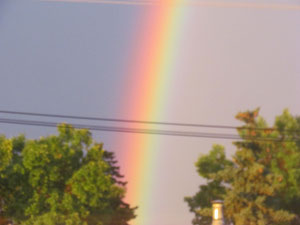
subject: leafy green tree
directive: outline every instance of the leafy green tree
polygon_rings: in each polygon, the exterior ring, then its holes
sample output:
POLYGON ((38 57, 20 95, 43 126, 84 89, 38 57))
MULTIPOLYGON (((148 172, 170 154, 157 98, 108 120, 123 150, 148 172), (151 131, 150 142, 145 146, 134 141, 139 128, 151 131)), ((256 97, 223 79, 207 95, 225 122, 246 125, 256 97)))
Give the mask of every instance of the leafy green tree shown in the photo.
POLYGON ((126 183, 122 181, 122 177, 116 164, 113 153, 105 151, 102 144, 93 142, 90 132, 87 130, 76 130, 72 126, 63 124, 58 127, 59 134, 35 140, 27 140, 22 136, 10 140, 12 147, 12 156, 9 164, 3 172, 5 176, 0 181, 1 196, 3 197, 2 215, 10 219, 16 224, 34 225, 127 225, 129 220, 135 217, 134 212, 135 208, 131 208, 128 204, 123 201, 125 194, 125 187, 126 183))
MULTIPOLYGON (((0 166, 0 172, 2 172, 8 165, 11 159, 12 155, 12 142, 4 137, 5 136, 0 136, 0 157, 1 161, 0 166)), ((2 174, 1 174, 2 176, 4 175, 2 174)))
POLYGON ((226 159, 224 147, 220 145, 214 145, 212 149, 208 155, 202 155, 195 164, 197 171, 199 175, 207 180, 207 184, 199 187, 200 190, 192 197, 186 197, 185 200, 188 204, 190 208, 190 211, 194 213, 195 217, 192 222, 196 225, 196 224, 207 225, 211 225, 212 221, 211 212, 211 200, 221 199, 225 193, 226 189, 224 185, 222 184, 220 179, 212 179, 211 175, 216 173, 222 170, 227 166, 232 165, 232 162, 226 159))
MULTIPOLYGON (((7 168, 10 163, 12 156, 12 144, 11 140, 6 139, 6 137, 4 136, 0 136, 0 181, 4 179, 6 175, 5 174, 3 171, 7 168)), ((2 214, 2 213, 4 205, 4 196, 2 187, 0 185, 0 224, 6 222, 8 222, 1 216, 2 214)))
POLYGON ((240 113, 235 117, 245 124, 237 130, 242 140, 233 143, 237 149, 231 161, 227 160, 224 153, 224 149, 219 146, 214 146, 213 150, 207 155, 201 156, 196 164, 198 173, 207 180, 208 184, 200 186, 199 192, 194 197, 186 197, 185 200, 188 204, 195 217, 193 224, 210 224, 211 210, 210 205, 210 201, 216 199, 223 199, 225 206, 225 216, 227 221, 239 225, 267 225, 271 224, 278 225, 300 224, 299 219, 300 212, 299 207, 300 165, 299 124, 299 119, 294 117, 286 110, 277 118, 273 127, 269 127, 263 118, 258 116, 258 110, 240 113))
POLYGON ((1 214, 2 218, 13 214, 15 218, 20 219, 24 219, 24 208, 26 205, 32 192, 32 188, 29 186, 28 179, 28 173, 25 169, 22 163, 22 157, 21 153, 25 145, 25 138, 23 135, 10 139, 5 139, 11 143, 11 156, 6 168, 2 173, 2 176, 0 180, 0 195, 2 198, 1 214))

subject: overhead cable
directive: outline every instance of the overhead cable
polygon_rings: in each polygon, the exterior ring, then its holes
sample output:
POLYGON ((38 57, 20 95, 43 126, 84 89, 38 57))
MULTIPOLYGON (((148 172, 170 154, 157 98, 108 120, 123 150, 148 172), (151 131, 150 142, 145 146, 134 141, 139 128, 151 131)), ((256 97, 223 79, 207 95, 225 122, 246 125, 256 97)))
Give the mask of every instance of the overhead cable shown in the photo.
MULTIPOLYGON (((173 136, 190 137, 207 138, 239 140, 248 139, 248 140, 263 141, 287 142, 294 141, 300 141, 300 139, 294 139, 283 140, 275 138, 246 136, 242 137, 238 135, 233 134, 217 133, 195 132, 182 131, 166 130, 148 129, 132 128, 125 127, 103 126, 96 125, 80 124, 71 124, 74 128, 83 129, 87 129, 95 131, 119 132, 124 133, 136 133, 143 134, 164 135, 173 136)), ((60 123, 44 121, 26 120, 12 119, 8 119, 0 119, 0 123, 12 124, 25 125, 35 126, 50 127, 58 127, 63 125, 60 123)))
MULTIPOLYGON (((157 121, 135 120, 124 119, 112 118, 99 117, 77 116, 72 115, 52 114, 44 113, 26 112, 18 111, 0 110, 0 113, 5 114, 17 115, 34 116, 43 117, 54 118, 71 119, 84 120, 95 121, 110 122, 131 123, 141 124, 156 125, 174 126, 189 127, 207 128, 226 129, 234 129, 242 130, 251 129, 248 127, 240 127, 224 125, 199 124, 195 123, 187 123, 169 122, 157 121)), ((272 130, 279 130, 275 128, 259 128, 255 127, 257 128, 250 128, 253 130, 263 130, 267 131, 272 130)), ((284 129, 285 130, 281 130, 281 132, 300 132, 300 130, 284 129)))

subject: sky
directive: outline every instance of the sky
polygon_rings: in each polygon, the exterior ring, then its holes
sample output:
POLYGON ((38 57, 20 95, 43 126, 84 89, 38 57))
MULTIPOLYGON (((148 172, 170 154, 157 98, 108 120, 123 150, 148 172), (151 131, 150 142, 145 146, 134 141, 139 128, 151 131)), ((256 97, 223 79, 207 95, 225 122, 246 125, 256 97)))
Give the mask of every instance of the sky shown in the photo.
MULTIPOLYGON (((129 79, 128 65, 133 65, 131 60, 141 32, 150 36, 151 32, 142 23, 142 19, 152 6, 91 3, 52 2, 33 0, 0 0, 0 110, 10 110, 45 113, 129 119, 156 120, 150 116, 144 119, 129 108, 132 100, 128 90, 136 86, 134 80, 129 79)), ((171 74, 166 83, 165 91, 160 94, 165 100, 159 120, 173 122, 231 125, 240 125, 234 118, 237 112, 260 107, 263 115, 271 125, 275 116, 280 114, 287 107, 293 115, 300 115, 299 97, 300 93, 300 10, 275 9, 267 8, 197 6, 183 4, 176 37, 176 45, 172 51, 171 74)), ((149 195, 153 198, 149 211, 150 221, 138 225, 191 225, 192 216, 182 198, 195 194, 199 185, 204 182, 197 174, 194 164, 200 154, 206 154, 214 143, 225 145, 228 157, 235 151, 229 140, 215 139, 207 139, 151 135, 148 140, 154 143, 155 151, 159 153, 155 162, 155 184, 149 195)), ((107 150, 115 152, 121 168, 126 166, 123 156, 128 150, 117 140, 126 139, 134 142, 144 135, 100 132, 93 132, 93 136, 97 141, 102 142, 107 150)), ((55 133, 55 129, 47 128, 0 124, 0 132, 10 137, 24 132, 28 138, 34 138, 55 133)), ((260 3, 280 3, 300 5, 300 1, 275 1, 267 0, 260 3)), ((1 114, 0 118, 17 118, 1 114)), ((111 123, 107 125, 119 125, 111 123)))

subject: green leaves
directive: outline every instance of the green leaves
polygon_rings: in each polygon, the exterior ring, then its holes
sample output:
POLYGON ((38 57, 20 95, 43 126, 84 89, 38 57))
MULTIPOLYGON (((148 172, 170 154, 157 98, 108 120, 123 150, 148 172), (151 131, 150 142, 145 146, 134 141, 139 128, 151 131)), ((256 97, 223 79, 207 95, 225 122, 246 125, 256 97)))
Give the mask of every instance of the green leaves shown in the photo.
MULTIPOLYGON (((3 136, 0 136, 0 160, 1 158, 0 165, 0 172, 6 168, 9 164, 12 157, 12 141, 7 139, 3 136)), ((3 177, 3 174, 2 175, 3 177)))
POLYGON ((113 154, 104 150, 102 144, 97 143, 92 140, 91 133, 87 130, 77 130, 66 124, 58 126, 59 134, 56 136, 43 137, 37 140, 27 140, 22 136, 10 140, 0 137, 0 146, 1 162, 4 179, 0 181, 0 189, 4 204, 1 208, 3 216, 14 221, 14 223, 27 225, 28 224, 40 225, 45 224, 66 225, 70 224, 87 225, 91 224, 112 225, 126 225, 130 219, 134 218, 134 208, 132 208, 122 200, 125 194, 125 183, 120 180, 119 168, 115 166, 116 162, 113 154))
POLYGON ((268 127, 264 119, 258 115, 260 109, 255 109, 257 110, 238 113, 236 118, 245 124, 238 129, 239 136, 244 140, 233 143, 237 149, 231 161, 227 160, 222 146, 214 145, 210 153, 199 158, 196 164, 198 174, 208 180, 208 184, 200 186, 200 190, 195 196, 185 198, 189 205, 191 211, 195 213, 195 218, 192 224, 209 224, 208 213, 209 205, 208 200, 223 199, 225 207, 225 216, 228 222, 232 222, 236 225, 279 225, 300 224, 298 219, 300 214, 299 204, 300 200, 300 145, 299 141, 300 131, 300 119, 294 117, 286 110, 277 118, 273 127, 268 127))
POLYGON ((205 185, 201 185, 198 193, 192 197, 185 197, 185 202, 187 202, 190 208, 190 211, 194 213, 195 217, 192 224, 211 225, 211 200, 222 199, 226 191, 226 188, 222 182, 220 175, 225 170, 233 165, 231 161, 227 160, 225 154, 224 147, 219 145, 214 145, 212 149, 208 155, 202 155, 195 164, 197 168, 199 175, 207 179, 208 183, 205 185))

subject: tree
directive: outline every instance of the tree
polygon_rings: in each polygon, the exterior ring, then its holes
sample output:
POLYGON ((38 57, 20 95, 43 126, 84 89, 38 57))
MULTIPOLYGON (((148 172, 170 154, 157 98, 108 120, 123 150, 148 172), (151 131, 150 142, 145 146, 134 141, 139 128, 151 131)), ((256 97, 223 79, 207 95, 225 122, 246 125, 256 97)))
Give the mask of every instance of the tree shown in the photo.
MULTIPOLYGON (((5 170, 9 164, 11 160, 12 156, 12 143, 11 141, 6 139, 4 136, 0 136, 0 180, 4 179, 5 177, 5 173, 4 175, 3 170, 5 170)), ((3 207, 4 207, 3 203, 4 201, 2 193, 4 193, 0 185, 0 224, 8 222, 3 218, 1 216, 3 207)))
POLYGON ((211 179, 211 174, 214 174, 228 166, 232 165, 232 162, 226 159, 224 147, 220 145, 214 145, 212 149, 208 155, 201 156, 195 164, 197 171, 199 175, 207 180, 207 184, 199 186, 200 190, 192 197, 186 197, 185 200, 188 204, 190 208, 190 211, 194 213, 195 217, 192 222, 196 225, 196 224, 207 225, 211 225, 212 221, 211 212, 211 201, 218 199, 222 199, 226 191, 226 187, 222 184, 220 179, 211 179))
POLYGON ((10 140, 7 140, 4 136, 0 136, 0 157, 1 161, 0 166, 0 172, 2 172, 8 165, 11 159, 12 155, 12 144, 10 140))
POLYGON ((102 144, 93 142, 90 132, 87 130, 77 130, 69 125, 62 124, 58 128, 59 134, 35 140, 27 140, 22 136, 9 140, 12 144, 12 156, 8 166, 3 171, 3 177, 0 181, 0 195, 3 200, 2 215, 14 221, 15 224, 32 225, 72 225, 127 225, 129 220, 135 217, 134 212, 136 208, 131 208, 128 204, 123 201, 125 194, 125 182, 123 182, 113 153, 104 150, 102 144))
POLYGON ((200 186, 199 192, 194 197, 186 197, 185 200, 188 204, 195 217, 193 224, 210 224, 211 210, 210 205, 210 201, 216 199, 223 199, 225 206, 225 216, 228 222, 232 222, 236 225, 267 225, 271 224, 278 225, 300 224, 298 220, 300 214, 299 205, 300 195, 299 191, 300 181, 300 157, 299 133, 300 127, 299 118, 292 117, 286 109, 281 116, 277 117, 273 127, 268 127, 264 119, 258 116, 259 109, 256 110, 240 113, 235 117, 245 124, 237 130, 242 140, 233 143, 237 149, 234 155, 230 161, 225 158, 224 148, 218 146, 214 146, 212 151, 207 155, 201 156, 196 163, 198 173, 207 180, 208 184, 200 186))

